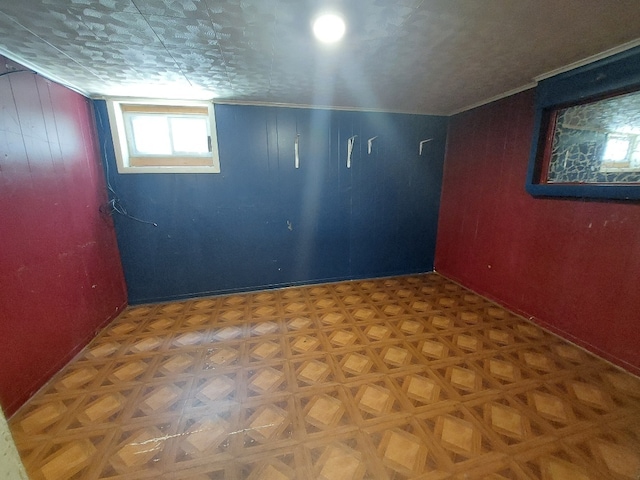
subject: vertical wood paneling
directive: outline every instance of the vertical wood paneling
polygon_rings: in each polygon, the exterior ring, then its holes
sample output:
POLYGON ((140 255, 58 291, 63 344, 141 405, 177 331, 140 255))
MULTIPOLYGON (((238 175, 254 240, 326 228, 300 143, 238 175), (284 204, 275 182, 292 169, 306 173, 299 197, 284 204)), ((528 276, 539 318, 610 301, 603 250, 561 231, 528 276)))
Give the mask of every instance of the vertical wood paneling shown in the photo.
MULTIPOLYGON (((98 152, 91 104, 86 98, 31 73, 14 73, 0 78, 0 365, 0 402, 9 415, 88 342, 99 328, 116 315, 126 303, 126 293, 120 260, 111 219, 99 213, 99 207, 107 201, 98 152)), ((12 63, 2 58, 3 67, 12 63)))
POLYGON ((104 101, 95 104, 102 141, 106 141, 111 181, 130 214, 159 224, 157 228, 117 215, 115 219, 131 303, 136 303, 304 283, 428 271, 432 269, 446 125, 446 118, 412 115, 370 114, 313 109, 215 105, 221 165, 221 174, 124 174, 116 174, 104 101), (376 159, 361 156, 367 139, 357 138, 352 169, 346 169, 346 141, 369 121, 387 143, 378 149, 376 159), (417 157, 417 136, 428 135, 437 138, 429 155, 417 157), (294 142, 299 134, 300 168, 294 166, 294 142))
POLYGON ((425 122, 417 116, 374 113, 356 115, 355 128, 349 129, 348 124, 346 135, 358 135, 352 163, 352 259, 352 274, 357 277, 373 276, 425 271, 432 270, 439 202, 442 171, 441 159, 444 149, 445 123, 425 122), (419 140, 430 138, 434 139, 425 145, 423 156, 419 155, 419 140), (378 136, 373 145, 372 154, 368 154, 367 139, 378 136))
POLYGON ((533 198, 525 192, 526 169, 532 138, 534 107, 534 91, 528 91, 453 117, 450 123, 437 244, 436 270, 496 300, 635 373, 640 373, 640 331, 638 327, 640 304, 638 292, 640 265, 640 204, 572 199, 551 199, 533 198))

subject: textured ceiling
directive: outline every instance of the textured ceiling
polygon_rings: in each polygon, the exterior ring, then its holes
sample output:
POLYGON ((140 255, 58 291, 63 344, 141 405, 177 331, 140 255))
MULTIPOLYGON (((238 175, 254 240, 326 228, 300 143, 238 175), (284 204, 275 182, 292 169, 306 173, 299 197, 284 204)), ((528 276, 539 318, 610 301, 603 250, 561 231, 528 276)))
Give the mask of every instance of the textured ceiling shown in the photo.
POLYGON ((636 43, 640 37, 640 0, 346 0, 342 1, 282 0, 4 0, 0 4, 0 52, 91 96, 156 96, 172 98, 216 98, 223 101, 329 106, 440 114, 448 114, 530 85, 535 77, 619 46, 636 43), (341 11, 347 20, 347 35, 339 46, 331 48, 317 44, 311 36, 310 22, 317 13, 328 8, 341 11))

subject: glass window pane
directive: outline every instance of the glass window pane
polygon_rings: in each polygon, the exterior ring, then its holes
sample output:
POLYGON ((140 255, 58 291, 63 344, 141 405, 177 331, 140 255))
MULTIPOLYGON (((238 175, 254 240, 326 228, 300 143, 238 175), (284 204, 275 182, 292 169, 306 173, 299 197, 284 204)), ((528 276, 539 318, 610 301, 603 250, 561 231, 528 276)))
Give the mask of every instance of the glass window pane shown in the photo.
POLYGON ((172 154, 167 121, 166 117, 157 115, 131 115, 132 134, 136 152, 140 154, 151 154, 168 155, 172 154))
POLYGON ((206 118, 170 117, 173 144, 175 152, 198 154, 204 154, 208 153, 208 137, 207 122, 206 118))

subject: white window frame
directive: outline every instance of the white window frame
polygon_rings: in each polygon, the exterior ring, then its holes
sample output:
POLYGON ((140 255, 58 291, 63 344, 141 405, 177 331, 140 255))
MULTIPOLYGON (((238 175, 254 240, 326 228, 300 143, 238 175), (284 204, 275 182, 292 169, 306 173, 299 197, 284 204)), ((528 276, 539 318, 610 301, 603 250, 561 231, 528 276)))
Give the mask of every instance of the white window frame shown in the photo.
POLYGON ((213 102, 130 98, 110 98, 106 100, 117 165, 118 173, 220 173, 220 164, 213 102), (143 111, 147 109, 155 114, 163 114, 162 107, 166 107, 166 114, 170 115, 182 112, 188 115, 207 115, 209 125, 210 151, 208 155, 178 153, 171 155, 148 155, 134 156, 129 152, 134 150, 129 148, 125 112, 130 111, 143 111))

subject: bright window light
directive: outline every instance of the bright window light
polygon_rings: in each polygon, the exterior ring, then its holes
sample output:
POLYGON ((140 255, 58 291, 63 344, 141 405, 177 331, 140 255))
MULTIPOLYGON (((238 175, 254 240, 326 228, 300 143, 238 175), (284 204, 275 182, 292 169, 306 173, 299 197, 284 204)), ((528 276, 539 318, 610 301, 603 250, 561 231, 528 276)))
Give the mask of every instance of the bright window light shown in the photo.
POLYGON ((170 123, 172 135, 174 151, 192 154, 207 154, 209 150, 207 139, 208 137, 208 123, 205 118, 189 118, 179 117, 170 119, 170 123))
POLYGON ((165 117, 154 115, 131 115, 130 117, 132 138, 133 142, 132 149, 135 153, 146 155, 170 155, 172 152, 168 124, 165 117))
POLYGON ((208 142, 208 117, 190 118, 186 116, 172 116, 161 114, 125 114, 131 125, 131 138, 130 153, 137 155, 176 155, 182 153, 192 155, 208 155, 209 151, 208 142))
POLYGON ((611 136, 607 139, 606 146, 604 156, 604 160, 610 162, 621 162, 625 160, 629 149, 630 143, 629 139, 622 137, 615 137, 611 136))
POLYGON ((324 43, 334 43, 340 40, 345 35, 346 27, 344 20, 339 16, 335 14, 325 14, 318 17, 313 24, 313 30, 314 34, 318 40, 324 43))

